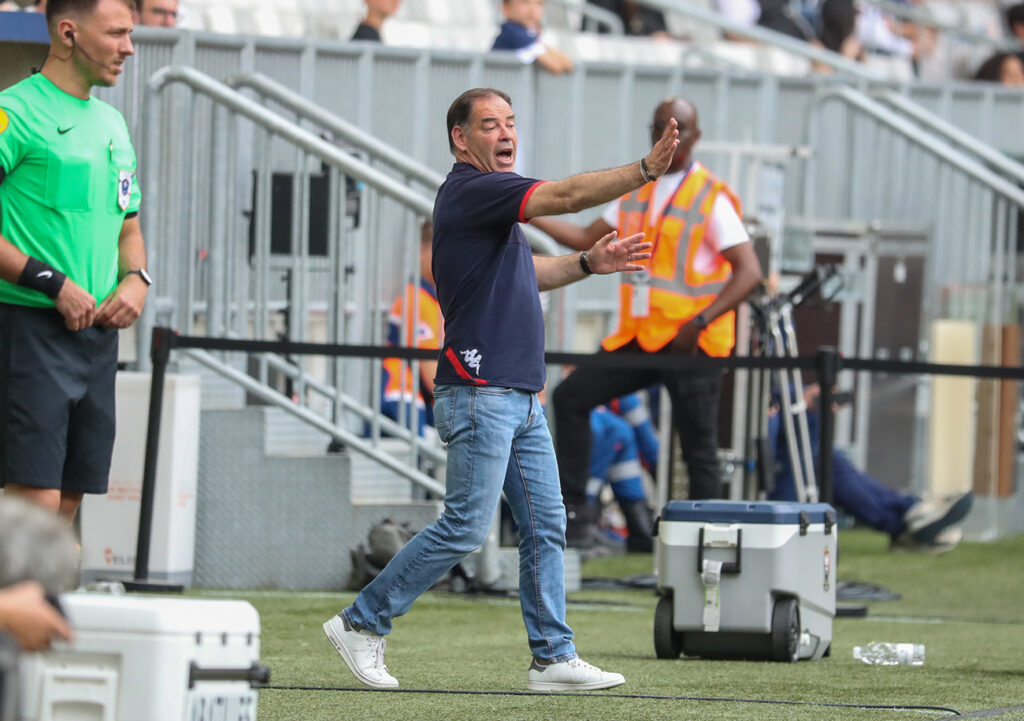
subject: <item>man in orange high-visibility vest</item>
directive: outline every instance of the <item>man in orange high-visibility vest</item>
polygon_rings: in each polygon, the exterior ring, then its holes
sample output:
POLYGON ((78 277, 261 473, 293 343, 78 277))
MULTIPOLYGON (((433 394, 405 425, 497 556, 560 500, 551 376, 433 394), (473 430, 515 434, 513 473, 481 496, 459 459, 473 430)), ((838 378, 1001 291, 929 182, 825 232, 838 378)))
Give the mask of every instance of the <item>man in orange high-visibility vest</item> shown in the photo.
MULTIPOLYGON (((656 107, 650 134, 655 142, 672 117, 679 125, 680 143, 668 171, 608 205, 602 216, 585 228, 549 218, 536 218, 533 224, 566 246, 584 250, 613 229, 622 237, 642 231, 654 246, 646 271, 622 276, 618 329, 603 340, 601 352, 701 354, 714 357, 729 356, 735 341, 735 309, 761 279, 761 268, 742 224, 740 202, 731 189, 690 156, 700 136, 697 109, 687 100, 670 98, 656 107)), ((688 471, 692 500, 721 497, 721 482, 717 461, 717 433, 721 371, 610 370, 583 366, 562 381, 553 394, 556 448, 562 489, 568 516, 567 544, 586 548, 592 543, 598 510, 585 499, 592 438, 586 420, 591 409, 612 399, 659 382, 664 383, 672 400, 673 418, 688 471)), ((647 508, 633 511, 651 513, 647 508)))

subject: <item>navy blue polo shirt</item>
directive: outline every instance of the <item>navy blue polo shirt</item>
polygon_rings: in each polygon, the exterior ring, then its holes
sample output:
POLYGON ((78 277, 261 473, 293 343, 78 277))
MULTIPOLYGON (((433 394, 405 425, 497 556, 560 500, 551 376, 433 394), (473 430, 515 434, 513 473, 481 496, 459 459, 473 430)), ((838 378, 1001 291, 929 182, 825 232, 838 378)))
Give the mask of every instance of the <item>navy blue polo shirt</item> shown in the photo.
POLYGON ((526 222, 523 213, 530 194, 543 182, 508 172, 483 172, 466 163, 456 163, 439 189, 433 210, 433 273, 444 322, 444 337, 435 382, 439 384, 466 384, 491 385, 539 392, 545 384, 544 347, 544 327, 532 254, 519 223, 526 222))
POLYGON ((539 33, 533 31, 518 23, 507 21, 501 25, 499 33, 492 46, 492 50, 520 50, 530 46, 537 42, 539 38, 539 33))

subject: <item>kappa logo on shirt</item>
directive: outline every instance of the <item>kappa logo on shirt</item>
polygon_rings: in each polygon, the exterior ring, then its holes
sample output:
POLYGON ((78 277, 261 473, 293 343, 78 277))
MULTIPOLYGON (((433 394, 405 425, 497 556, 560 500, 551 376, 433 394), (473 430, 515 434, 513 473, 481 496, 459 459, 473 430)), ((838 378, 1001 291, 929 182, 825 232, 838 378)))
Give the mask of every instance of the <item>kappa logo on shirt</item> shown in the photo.
POLYGON ((482 361, 482 357, 475 348, 473 349, 459 351, 464 361, 467 366, 475 371, 478 377, 480 374, 480 366, 482 361))

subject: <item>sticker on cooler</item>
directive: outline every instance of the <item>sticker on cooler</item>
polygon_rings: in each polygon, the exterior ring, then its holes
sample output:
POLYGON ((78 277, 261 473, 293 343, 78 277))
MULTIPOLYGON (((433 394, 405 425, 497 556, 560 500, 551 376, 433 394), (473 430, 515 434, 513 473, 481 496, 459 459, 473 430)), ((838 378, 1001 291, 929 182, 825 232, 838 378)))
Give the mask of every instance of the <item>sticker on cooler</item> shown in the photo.
POLYGON ((257 695, 255 691, 249 691, 219 692, 197 689, 190 692, 188 702, 189 714, 188 721, 255 721, 257 717, 257 695))

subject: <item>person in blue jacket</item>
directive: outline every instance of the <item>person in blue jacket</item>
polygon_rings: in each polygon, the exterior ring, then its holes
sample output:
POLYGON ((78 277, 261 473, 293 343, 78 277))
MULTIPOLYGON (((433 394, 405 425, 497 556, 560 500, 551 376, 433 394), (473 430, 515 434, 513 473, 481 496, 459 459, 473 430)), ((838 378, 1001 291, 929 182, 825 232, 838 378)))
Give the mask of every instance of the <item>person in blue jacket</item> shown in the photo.
MULTIPOLYGON (((953 549, 962 538, 962 531, 954 526, 965 517, 972 505, 973 493, 968 491, 944 497, 924 498, 895 491, 856 467, 845 454, 833 449, 833 500, 860 522, 891 537, 893 548, 939 553, 953 549)), ((775 463, 774 486, 768 493, 769 500, 797 501, 792 462, 787 447, 785 431, 776 402, 769 418, 769 445, 774 450, 775 463)), ((818 429, 819 417, 815 407, 821 389, 815 383, 804 390, 813 461, 817 465, 819 456, 818 429)))

